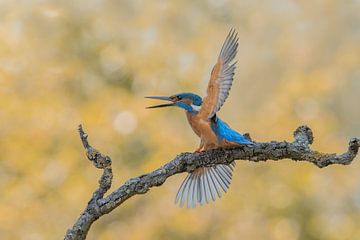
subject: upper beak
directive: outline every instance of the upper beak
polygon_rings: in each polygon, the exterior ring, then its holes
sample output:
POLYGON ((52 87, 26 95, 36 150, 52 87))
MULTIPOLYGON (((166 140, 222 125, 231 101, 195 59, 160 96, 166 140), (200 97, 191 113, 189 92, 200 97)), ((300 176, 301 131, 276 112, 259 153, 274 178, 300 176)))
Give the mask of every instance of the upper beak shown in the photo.
POLYGON ((147 96, 144 98, 156 99, 168 101, 171 101, 171 103, 157 105, 146 107, 147 108, 158 108, 165 107, 174 106, 175 104, 175 102, 170 97, 156 96, 147 96))

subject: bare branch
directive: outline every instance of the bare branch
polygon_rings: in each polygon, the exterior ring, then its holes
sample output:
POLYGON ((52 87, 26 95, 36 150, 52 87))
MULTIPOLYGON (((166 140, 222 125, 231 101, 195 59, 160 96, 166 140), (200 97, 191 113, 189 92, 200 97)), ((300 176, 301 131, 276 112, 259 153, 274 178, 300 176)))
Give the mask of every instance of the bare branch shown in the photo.
POLYGON ((64 239, 68 240, 73 239, 85 239, 88 232, 90 228, 92 223, 102 215, 98 205, 98 200, 103 198, 104 194, 110 189, 113 177, 111 165, 111 161, 110 157, 102 155, 99 151, 92 147, 90 145, 87 140, 88 135, 84 132, 81 125, 79 125, 79 134, 86 152, 87 158, 92 161, 95 167, 104 170, 102 175, 99 181, 99 188, 95 191, 86 208, 72 228, 68 230, 66 234, 64 239))
MULTIPOLYGON (((306 126, 302 126, 296 129, 294 133, 294 141, 290 143, 285 141, 280 142, 274 141, 262 143, 256 143, 251 146, 241 146, 231 149, 219 149, 198 153, 181 153, 168 163, 152 172, 130 179, 117 189, 106 197, 104 195, 111 185, 112 178, 111 159, 107 156, 102 155, 99 151, 91 147, 87 141, 87 135, 79 125, 79 130, 80 136, 88 158, 96 167, 104 170, 103 174, 99 182, 99 187, 94 193, 86 208, 72 228, 68 230, 65 236, 65 240, 76 239, 85 239, 88 232, 93 222, 103 215, 110 212, 134 195, 146 193, 151 187, 162 185, 168 177, 180 173, 194 171, 196 168, 204 166, 212 166, 218 164, 229 164, 236 160, 247 160, 255 162, 271 160, 275 161, 289 159, 297 161, 307 161, 321 168, 334 164, 339 164, 346 165, 350 164, 357 155, 360 144, 360 139, 354 138, 350 140, 347 152, 340 154, 330 154, 322 153, 312 150, 309 145, 313 144, 313 134, 310 128, 306 126)), ((246 135, 250 140, 250 135, 246 135)))

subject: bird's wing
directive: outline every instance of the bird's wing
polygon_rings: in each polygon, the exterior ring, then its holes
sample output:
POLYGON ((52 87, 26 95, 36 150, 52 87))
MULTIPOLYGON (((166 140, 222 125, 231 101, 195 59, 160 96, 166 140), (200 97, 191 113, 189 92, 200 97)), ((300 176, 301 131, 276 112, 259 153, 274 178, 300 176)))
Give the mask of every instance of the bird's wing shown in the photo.
POLYGON ((220 109, 229 95, 229 92, 232 85, 234 73, 236 66, 236 62, 233 62, 237 52, 238 43, 238 39, 237 34, 234 29, 231 29, 223 45, 218 58, 217 62, 213 68, 211 74, 210 80, 208 84, 207 93, 203 100, 202 106, 199 112, 203 117, 212 118, 220 109))

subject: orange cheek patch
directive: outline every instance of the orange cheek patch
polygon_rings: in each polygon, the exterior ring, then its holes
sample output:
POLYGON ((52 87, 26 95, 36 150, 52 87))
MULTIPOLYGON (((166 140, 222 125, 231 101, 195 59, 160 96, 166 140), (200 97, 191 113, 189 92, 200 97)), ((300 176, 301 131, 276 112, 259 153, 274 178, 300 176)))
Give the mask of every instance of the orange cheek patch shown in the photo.
POLYGON ((190 99, 182 99, 181 101, 186 103, 190 105, 192 104, 192 100, 190 99))

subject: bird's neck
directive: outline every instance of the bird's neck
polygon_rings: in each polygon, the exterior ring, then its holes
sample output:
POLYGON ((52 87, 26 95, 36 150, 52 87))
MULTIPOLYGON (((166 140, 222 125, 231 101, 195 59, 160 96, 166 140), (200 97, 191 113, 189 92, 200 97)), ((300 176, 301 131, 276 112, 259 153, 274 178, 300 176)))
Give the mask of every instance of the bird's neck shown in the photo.
POLYGON ((192 107, 193 111, 199 112, 201 108, 201 106, 199 106, 191 104, 190 106, 192 107))
POLYGON ((176 103, 178 107, 183 108, 186 112, 194 115, 198 113, 199 112, 201 107, 196 105, 191 104, 184 102, 180 102, 176 103))

